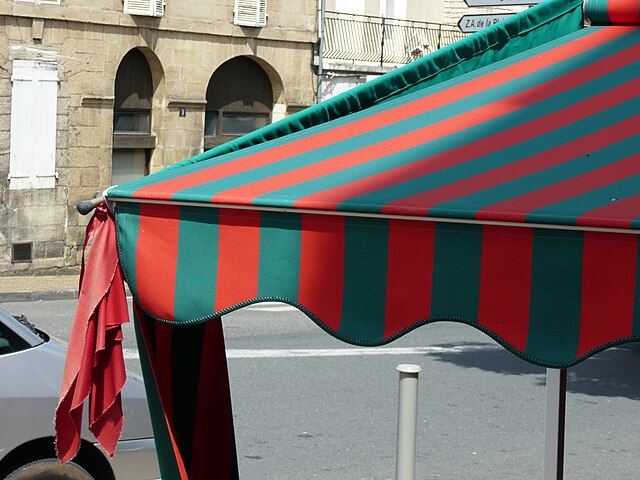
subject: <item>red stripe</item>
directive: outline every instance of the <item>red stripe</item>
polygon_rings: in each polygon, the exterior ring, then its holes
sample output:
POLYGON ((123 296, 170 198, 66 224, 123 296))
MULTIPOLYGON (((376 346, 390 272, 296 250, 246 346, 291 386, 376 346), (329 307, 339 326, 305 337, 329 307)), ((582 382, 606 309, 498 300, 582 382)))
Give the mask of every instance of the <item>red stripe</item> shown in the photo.
POLYGON ((384 338, 388 338, 395 335, 414 324, 429 317, 431 312, 431 302, 435 240, 435 225, 431 222, 415 222, 404 220, 389 220, 386 311, 384 338))
POLYGON ((609 342, 632 336, 638 244, 638 238, 632 235, 595 232, 585 232, 584 242, 581 321, 577 358, 609 342))
POLYGON ((139 231, 136 252, 136 285, 142 306, 147 312, 156 317, 165 320, 174 320, 174 306, 175 286, 179 241, 179 216, 180 208, 176 206, 141 204, 139 231))
MULTIPOLYGON (((151 372, 155 380, 159 400, 163 411, 165 423, 181 480, 188 480, 188 478, 182 457, 176 441, 173 426, 173 422, 169 419, 173 416, 168 414, 168 410, 166 404, 167 397, 171 397, 171 389, 164 389, 160 384, 161 382, 158 376, 160 367, 157 362, 158 358, 155 351, 150 344, 150 338, 147 329, 147 322, 149 318, 141 309, 137 303, 133 301, 133 307, 139 320, 138 324, 145 344, 145 349, 148 356, 151 372)), ((155 322, 156 327, 161 324, 155 322)))
MULTIPOLYGON (((640 153, 606 166, 532 192, 511 198, 505 201, 482 208, 476 214, 476 219, 487 220, 498 220, 524 222, 528 214, 535 210, 588 192, 602 187, 608 184, 625 179, 632 175, 640 173, 640 153)), ((638 116, 621 123, 601 132, 610 135, 607 139, 606 134, 602 137, 612 144, 613 137, 628 136, 637 132, 640 125, 638 116)))
MULTIPOLYGON (((590 153, 613 143, 614 138, 626 132, 618 132, 616 126, 606 130, 600 131, 560 146, 479 174, 474 176, 389 203, 382 208, 382 213, 393 213, 408 214, 417 210, 422 213, 437 204, 463 197, 540 171, 590 153), (608 136, 609 130, 614 132, 616 136, 608 136)), ((576 122, 635 97, 640 87, 640 78, 626 84, 575 104, 570 107, 527 123, 523 125, 448 152, 440 157, 449 157, 460 163, 506 148, 515 143, 520 143, 534 137, 576 122)), ((437 156, 430 159, 435 161, 437 156)))
POLYGON ((228 209, 220 209, 218 265, 216 296, 216 310, 219 311, 256 297, 258 289, 259 250, 260 242, 260 213, 256 211, 228 209))
POLYGON ((493 332, 519 351, 524 352, 526 345, 529 321, 531 294, 532 251, 532 229, 484 225, 483 231, 480 295, 478 313, 478 323, 493 332))
POLYGON ((302 214, 302 227, 299 287, 298 295, 299 303, 311 312, 328 327, 336 332, 339 331, 342 310, 344 287, 345 226, 343 217, 302 214))
POLYGON ((627 198, 619 200, 600 208, 589 211, 577 219, 577 225, 583 226, 598 227, 606 226, 610 228, 630 228, 632 221, 640 216, 640 194, 638 194, 627 198))
MULTIPOLYGON (((307 136, 280 146, 250 154, 228 162, 197 171, 141 188, 133 193, 133 198, 168 199, 178 191, 231 176, 238 173, 326 146, 394 123, 484 91, 545 67, 559 62, 566 58, 588 50, 602 43, 628 33, 628 29, 600 29, 573 42, 542 53, 535 57, 487 74, 480 78, 474 79, 447 90, 430 95, 334 128, 327 131, 307 136)), ((247 203, 244 198, 238 202, 247 203)))
MULTIPOLYGON (((311 176, 318 176, 388 155, 453 134, 513 112, 569 90, 632 62, 640 57, 640 49, 630 48, 599 61, 545 83, 503 99, 494 103, 372 146, 333 158, 312 166, 296 170, 291 173, 299 183, 311 176)), ((347 184, 303 197, 294 203, 297 208, 335 209, 339 203, 351 198, 414 179, 417 171, 422 175, 437 172, 538 136, 575 121, 574 115, 586 116, 605 109, 608 104, 600 104, 589 99, 547 116, 476 142, 393 169, 347 184)), ((636 82, 630 82, 624 86, 602 94, 602 98, 611 101, 620 97, 628 98, 636 82)), ((407 200, 403 199, 382 208, 387 213, 398 213, 397 209, 410 209, 406 213, 415 214, 414 210, 402 204, 407 200)), ((273 190, 284 187, 278 177, 265 180, 272 183, 273 190)), ((257 194, 252 185, 244 192, 253 196, 257 194)), ((240 190, 235 190, 233 200, 237 200, 240 190)))
POLYGON ((215 466, 215 478, 226 479, 232 479, 237 464, 234 447, 235 443, 232 412, 232 407, 222 324, 219 318, 206 322, 200 358, 198 393, 195 407, 196 409, 190 476, 194 479, 201 479, 212 478, 212 466, 215 466), (211 441, 214 434, 215 441, 211 441))
POLYGON ((614 25, 636 25, 640 24, 640 6, 638 0, 608 0, 608 12, 609 22, 614 25))

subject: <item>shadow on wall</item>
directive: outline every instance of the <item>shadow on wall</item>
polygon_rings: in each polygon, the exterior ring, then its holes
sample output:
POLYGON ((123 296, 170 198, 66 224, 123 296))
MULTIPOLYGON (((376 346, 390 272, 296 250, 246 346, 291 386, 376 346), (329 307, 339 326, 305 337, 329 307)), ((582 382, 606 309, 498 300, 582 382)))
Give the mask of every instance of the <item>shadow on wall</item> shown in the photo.
MULTIPOLYGON (((640 400, 640 343, 631 343, 603 351, 575 366, 568 369, 567 391, 595 396, 623 397, 635 400, 640 400)), ((443 362, 448 362, 466 368, 477 368, 487 371, 508 375, 539 375, 539 385, 545 385, 545 369, 525 362, 506 350, 500 348, 492 349, 480 349, 476 351, 472 349, 450 350, 455 346, 469 347, 487 345, 484 343, 466 342, 462 344, 440 344, 435 346, 447 348, 447 351, 429 354, 429 356, 443 362)))

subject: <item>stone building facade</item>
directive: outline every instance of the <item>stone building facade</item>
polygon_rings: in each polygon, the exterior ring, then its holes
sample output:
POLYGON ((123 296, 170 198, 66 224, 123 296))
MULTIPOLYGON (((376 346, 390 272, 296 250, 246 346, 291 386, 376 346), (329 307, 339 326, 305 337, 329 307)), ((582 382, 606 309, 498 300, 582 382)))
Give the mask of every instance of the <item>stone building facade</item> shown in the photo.
POLYGON ((70 266, 79 264, 87 219, 76 211, 76 204, 113 185, 113 181, 159 170, 263 124, 275 121, 314 103, 316 82, 313 70, 313 46, 317 39, 317 0, 255 0, 0 0, 0 272, 70 266), (257 89, 252 86, 253 79, 261 79, 257 89))

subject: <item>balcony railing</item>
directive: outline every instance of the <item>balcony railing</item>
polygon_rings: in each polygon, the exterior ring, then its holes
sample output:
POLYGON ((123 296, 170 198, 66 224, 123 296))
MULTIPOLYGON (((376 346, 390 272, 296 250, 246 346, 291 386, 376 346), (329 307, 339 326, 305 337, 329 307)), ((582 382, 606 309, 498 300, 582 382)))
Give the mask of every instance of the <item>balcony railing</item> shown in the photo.
POLYGON ((335 12, 326 12, 324 27, 325 41, 323 47, 323 55, 325 59, 382 64, 405 64, 467 36, 456 27, 438 24, 335 12))

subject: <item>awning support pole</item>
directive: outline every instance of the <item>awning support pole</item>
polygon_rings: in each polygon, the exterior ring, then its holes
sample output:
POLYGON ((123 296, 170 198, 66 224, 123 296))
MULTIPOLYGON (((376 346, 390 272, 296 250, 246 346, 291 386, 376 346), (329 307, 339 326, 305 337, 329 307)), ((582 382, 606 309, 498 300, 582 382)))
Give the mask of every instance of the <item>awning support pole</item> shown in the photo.
POLYGON ((416 462, 416 442, 417 420, 418 378, 421 367, 416 365, 403 364, 396 366, 399 373, 398 429, 397 436, 396 480, 415 480, 416 462))
POLYGON ((563 480, 563 474, 565 423, 566 382, 567 374, 566 369, 557 369, 547 368, 546 373, 546 411, 545 434, 544 471, 544 480, 563 480))

